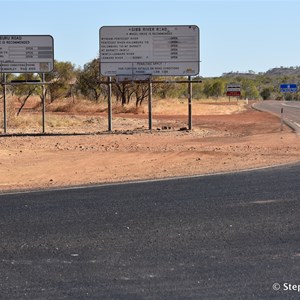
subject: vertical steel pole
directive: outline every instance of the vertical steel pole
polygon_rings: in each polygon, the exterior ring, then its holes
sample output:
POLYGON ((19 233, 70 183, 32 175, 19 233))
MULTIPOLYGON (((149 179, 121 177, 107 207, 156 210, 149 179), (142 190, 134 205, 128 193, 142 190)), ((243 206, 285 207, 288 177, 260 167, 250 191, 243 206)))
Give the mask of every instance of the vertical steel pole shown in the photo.
POLYGON ((112 92, 111 77, 108 77, 108 131, 112 131, 112 98, 111 100, 112 96, 112 92))
MULTIPOLYGON (((45 86, 43 83, 42 88, 42 132, 45 133, 45 107, 46 109, 45 104, 46 97, 45 92, 45 86)), ((45 81, 45 73, 42 74, 42 80, 44 84, 45 81)))
POLYGON ((3 76, 3 109, 4 113, 3 118, 3 124, 4 134, 8 133, 7 132, 7 113, 6 96, 6 73, 4 73, 3 76))
POLYGON ((283 111, 284 111, 282 107, 281 109, 281 131, 283 131, 283 111))
POLYGON ((148 97, 148 107, 149 123, 149 130, 152 130, 152 86, 151 77, 150 75, 149 82, 149 89, 148 94, 149 92, 148 97))
POLYGON ((190 131, 192 128, 192 85, 191 76, 188 76, 188 82, 189 80, 188 85, 188 127, 190 131))

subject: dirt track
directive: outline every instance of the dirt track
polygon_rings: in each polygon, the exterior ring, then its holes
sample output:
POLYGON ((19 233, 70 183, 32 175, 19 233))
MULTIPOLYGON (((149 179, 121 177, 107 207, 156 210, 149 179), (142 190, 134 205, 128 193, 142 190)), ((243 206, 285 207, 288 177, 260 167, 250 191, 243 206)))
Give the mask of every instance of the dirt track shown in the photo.
POLYGON ((78 136, 0 137, 0 191, 7 191, 13 189, 31 189, 97 183, 201 174, 237 170, 300 161, 300 139, 287 126, 281 132, 279 119, 266 113, 255 111, 248 107, 244 112, 226 115, 197 115, 193 117, 193 130, 189 132, 177 130, 186 122, 186 116, 176 116, 157 114, 153 117, 155 128, 173 128, 169 130, 154 130, 150 132, 143 128, 147 128, 147 115, 136 116, 120 115, 114 121, 115 128, 124 128, 124 124, 136 124, 140 129, 133 131, 120 131, 113 134, 106 133, 78 136))

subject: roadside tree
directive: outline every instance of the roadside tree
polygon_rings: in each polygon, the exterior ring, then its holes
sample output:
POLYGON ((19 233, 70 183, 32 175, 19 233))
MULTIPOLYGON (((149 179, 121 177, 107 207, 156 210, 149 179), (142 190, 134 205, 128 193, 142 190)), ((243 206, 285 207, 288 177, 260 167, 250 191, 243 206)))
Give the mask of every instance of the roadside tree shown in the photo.
POLYGON ((97 58, 84 65, 83 69, 78 72, 77 81, 77 87, 81 94, 88 99, 97 102, 99 101, 101 96, 106 97, 107 95, 107 88, 105 84, 102 84, 99 82, 107 80, 106 77, 100 76, 99 63, 99 59, 97 58))
POLYGON ((46 95, 49 95, 50 99, 50 102, 52 102, 59 98, 66 97, 70 94, 70 85, 73 85, 76 77, 76 73, 75 66, 70 62, 59 62, 55 61, 54 64, 54 68, 53 72, 45 74, 46 80, 47 81, 52 83, 46 86, 46 95))

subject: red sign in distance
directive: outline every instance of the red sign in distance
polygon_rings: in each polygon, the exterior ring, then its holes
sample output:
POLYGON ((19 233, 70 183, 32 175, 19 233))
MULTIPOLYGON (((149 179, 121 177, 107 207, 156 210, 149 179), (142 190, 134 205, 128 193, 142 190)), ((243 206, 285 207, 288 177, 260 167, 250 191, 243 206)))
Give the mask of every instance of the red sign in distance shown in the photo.
POLYGON ((241 92, 239 91, 227 91, 226 95, 230 97, 237 97, 241 96, 241 92))

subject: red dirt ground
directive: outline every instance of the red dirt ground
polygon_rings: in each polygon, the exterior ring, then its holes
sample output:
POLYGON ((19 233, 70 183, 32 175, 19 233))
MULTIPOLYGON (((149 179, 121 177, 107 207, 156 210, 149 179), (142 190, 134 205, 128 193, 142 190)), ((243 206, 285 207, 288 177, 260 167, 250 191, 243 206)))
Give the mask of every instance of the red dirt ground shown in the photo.
MULTIPOLYGON (((131 180, 149 179, 233 171, 300 161, 300 139, 290 128, 286 127, 281 132, 279 119, 267 113, 259 112, 247 107, 243 112, 230 114, 208 115, 193 115, 193 131, 177 130, 186 124, 187 117, 178 114, 174 115, 155 114, 153 118, 154 128, 151 132, 147 129, 147 114, 141 115, 114 115, 114 129, 120 129, 112 134, 104 132, 97 134, 84 135, 28 136, 0 137, 0 191, 5 192, 12 190, 35 189, 112 182, 119 182, 131 180), (120 131, 124 124, 136 126, 137 130, 120 131)), ((107 124, 105 119, 103 127, 107 124)))

